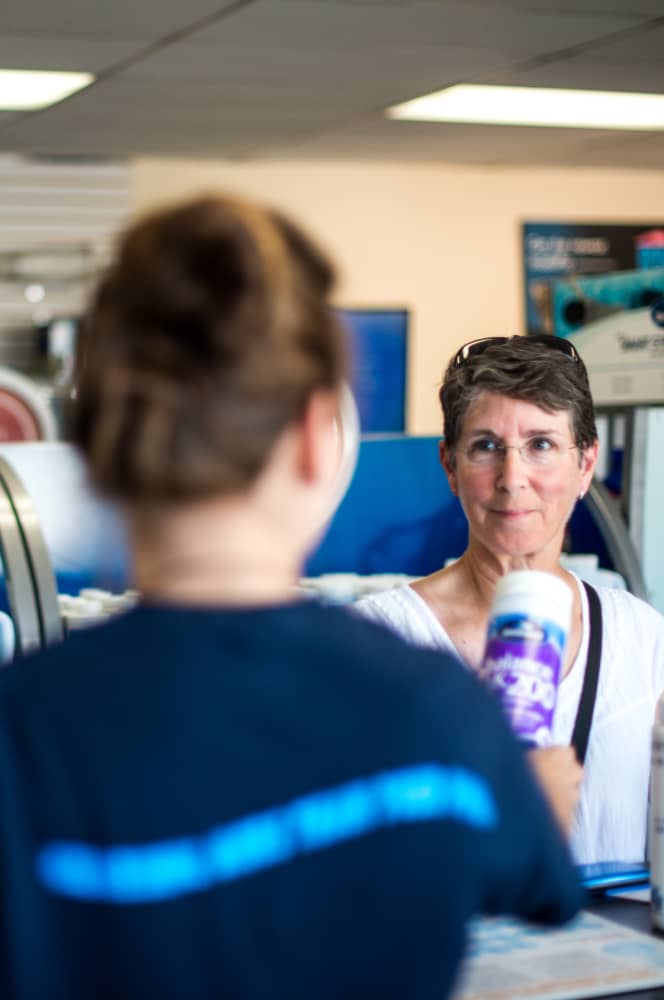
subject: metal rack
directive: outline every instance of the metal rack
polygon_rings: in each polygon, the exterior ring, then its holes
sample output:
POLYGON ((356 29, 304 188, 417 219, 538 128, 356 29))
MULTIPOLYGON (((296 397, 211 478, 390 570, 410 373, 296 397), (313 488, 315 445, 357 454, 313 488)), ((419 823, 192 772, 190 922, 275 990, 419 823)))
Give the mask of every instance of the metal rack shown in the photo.
POLYGON ((63 633, 58 603, 56 581, 45 541, 33 503, 21 480, 6 460, 0 456, 0 553, 3 562, 8 603, 16 634, 16 650, 23 655, 62 639, 63 633))
POLYGON ((649 600, 648 592, 640 561, 621 512, 620 502, 612 496, 603 484, 594 480, 583 502, 589 510, 597 526, 615 569, 624 579, 629 591, 643 600, 649 600))

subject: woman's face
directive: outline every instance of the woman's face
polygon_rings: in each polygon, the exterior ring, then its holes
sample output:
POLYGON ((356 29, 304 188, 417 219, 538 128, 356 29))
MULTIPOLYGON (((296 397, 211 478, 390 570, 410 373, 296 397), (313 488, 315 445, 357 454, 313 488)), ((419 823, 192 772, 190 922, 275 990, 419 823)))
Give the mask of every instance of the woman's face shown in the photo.
POLYGON ((453 492, 458 495, 469 523, 470 545, 480 543, 498 558, 543 555, 556 563, 561 550, 565 528, 578 496, 589 488, 597 456, 597 443, 581 452, 574 445, 570 414, 566 411, 547 412, 532 403, 485 392, 468 408, 453 463, 441 442, 441 459, 453 492))

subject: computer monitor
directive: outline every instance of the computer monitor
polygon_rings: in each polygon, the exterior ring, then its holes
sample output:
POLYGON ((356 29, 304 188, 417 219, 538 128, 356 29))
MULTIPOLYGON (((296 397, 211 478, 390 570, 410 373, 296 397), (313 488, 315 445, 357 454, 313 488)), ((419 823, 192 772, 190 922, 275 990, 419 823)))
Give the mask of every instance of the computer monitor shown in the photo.
POLYGON ((361 433, 401 433, 405 432, 408 323, 408 312, 404 309, 361 308, 355 309, 341 308, 337 312, 348 334, 351 354, 351 384, 358 408, 361 433))

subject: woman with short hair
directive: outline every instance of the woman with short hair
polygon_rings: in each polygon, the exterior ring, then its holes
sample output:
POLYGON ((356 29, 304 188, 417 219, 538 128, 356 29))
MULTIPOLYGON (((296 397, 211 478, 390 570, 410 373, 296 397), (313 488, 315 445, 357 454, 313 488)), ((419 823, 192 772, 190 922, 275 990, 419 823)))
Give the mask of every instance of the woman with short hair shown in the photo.
MULTIPOLYGON (((416 644, 459 654, 475 672, 480 668, 496 582, 511 570, 528 568, 556 574, 572 591, 572 618, 553 726, 553 743, 570 745, 579 713, 591 639, 590 595, 579 579, 559 563, 565 531, 576 502, 589 490, 597 458, 598 444, 592 397, 585 366, 571 341, 546 335, 527 337, 490 337, 464 345, 449 362, 440 391, 445 436, 440 445, 440 458, 453 493, 458 496, 468 522, 468 545, 455 563, 407 586, 363 599, 355 607, 416 644)), ((580 800, 570 837, 574 855, 579 863, 614 860, 636 861, 645 857, 651 729, 656 701, 664 686, 664 619, 652 607, 623 591, 597 587, 600 617, 593 626, 603 648, 580 800)), ((545 772, 550 751, 534 751, 532 762, 545 772)))

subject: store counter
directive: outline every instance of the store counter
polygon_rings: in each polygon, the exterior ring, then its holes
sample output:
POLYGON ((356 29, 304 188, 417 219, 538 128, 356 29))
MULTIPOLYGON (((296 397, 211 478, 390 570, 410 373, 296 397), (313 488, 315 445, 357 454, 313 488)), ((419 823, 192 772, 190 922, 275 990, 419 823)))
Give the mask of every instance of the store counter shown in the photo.
POLYGON ((467 951, 453 996, 455 1000, 595 1000, 605 997, 630 997, 636 1000, 664 1000, 664 936, 652 932, 648 904, 615 897, 592 897, 588 907, 572 921, 560 928, 548 928, 505 917, 481 918, 471 924, 467 951))
MULTIPOLYGON (((589 909, 591 913, 613 920, 622 925, 637 931, 651 935, 664 943, 664 935, 654 931, 651 924, 649 906, 641 902, 625 899, 618 896, 604 896, 598 898, 589 909)), ((664 1000, 664 985, 646 990, 608 994, 596 994, 595 997, 604 997, 608 995, 615 997, 628 997, 632 1000, 664 1000)))

